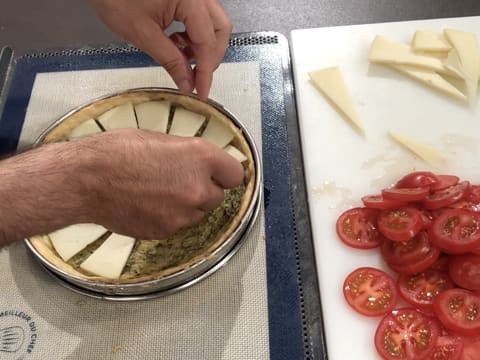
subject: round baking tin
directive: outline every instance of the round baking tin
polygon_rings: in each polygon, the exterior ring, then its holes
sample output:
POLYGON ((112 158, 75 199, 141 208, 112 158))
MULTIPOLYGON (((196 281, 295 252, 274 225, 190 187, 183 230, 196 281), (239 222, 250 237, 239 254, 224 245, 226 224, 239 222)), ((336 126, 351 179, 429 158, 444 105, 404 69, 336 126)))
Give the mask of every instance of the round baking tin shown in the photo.
MULTIPOLYGON (((259 211, 261 206, 262 190, 262 170, 261 161, 257 147, 251 135, 241 122, 229 111, 220 104, 210 99, 206 102, 225 116, 240 130, 250 149, 255 167, 254 190, 246 211, 238 225, 226 240, 221 244, 207 257, 187 268, 166 276, 155 279, 133 283, 106 283, 79 277, 60 269, 48 261, 35 247, 28 238, 24 240, 36 259, 48 273, 64 286, 75 292, 89 296, 106 300, 125 301, 143 300, 168 295, 188 287, 204 279, 220 268, 236 253, 258 218, 259 211)), ((137 88, 119 92, 96 99, 72 110, 50 125, 34 142, 35 146, 40 145, 49 133, 73 115, 98 102, 128 94, 143 93, 163 93, 187 96, 198 100, 197 95, 185 95, 173 89, 154 87, 147 88, 137 88)))

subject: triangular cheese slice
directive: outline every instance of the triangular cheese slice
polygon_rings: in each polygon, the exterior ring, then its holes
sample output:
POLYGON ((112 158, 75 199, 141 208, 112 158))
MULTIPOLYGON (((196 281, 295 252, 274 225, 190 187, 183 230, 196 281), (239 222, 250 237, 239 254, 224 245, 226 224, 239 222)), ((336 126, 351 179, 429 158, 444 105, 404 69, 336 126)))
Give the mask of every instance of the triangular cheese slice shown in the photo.
POLYGON ((412 46, 413 50, 417 51, 434 52, 448 52, 452 47, 442 34, 433 31, 423 30, 417 30, 414 34, 412 41, 412 46))
POLYGON ((124 128, 137 128, 137 124, 133 107, 132 103, 126 103, 119 106, 113 108, 98 117, 98 120, 105 130, 110 130, 124 128))
POLYGON ((428 86, 456 99, 466 101, 467 99, 466 95, 464 94, 440 75, 433 71, 427 69, 415 68, 410 66, 404 65, 397 65, 391 64, 389 66, 407 75, 412 78, 421 82, 428 86))
POLYGON ((213 144, 218 146, 218 147, 222 148, 228 145, 234 138, 234 134, 230 128, 219 121, 212 117, 209 121, 201 137, 206 140, 213 144))
POLYGON ((102 226, 94 224, 76 224, 58 230, 53 232, 48 235, 54 248, 64 261, 68 261, 72 257, 105 234, 108 230, 102 226))
POLYGON ((388 135, 398 143, 428 163, 437 168, 442 168, 445 164, 445 160, 441 154, 435 149, 431 147, 424 144, 419 143, 413 140, 390 131, 388 135))
POLYGON ((190 137, 194 136, 198 131, 204 122, 206 118, 202 115, 185 109, 178 106, 175 110, 170 129, 168 134, 177 136, 190 137))
POLYGON ((243 162, 247 160, 247 157, 239 150, 235 147, 231 145, 227 145, 224 149, 225 151, 240 162, 243 162))
POLYGON ((462 70, 465 75, 465 79, 468 93, 468 97, 471 103, 475 100, 478 87, 478 81, 480 73, 479 63, 480 53, 476 35, 472 33, 450 29, 445 29, 444 33, 446 37, 457 51, 460 61, 462 70))
POLYGON ((151 101, 135 105, 135 111, 138 123, 139 128, 141 129, 166 133, 169 118, 170 108, 170 102, 166 101, 151 101))
POLYGON ((85 260, 80 266, 80 268, 96 275, 112 279, 117 279, 119 278, 128 259, 135 243, 135 239, 131 237, 121 235, 113 233, 106 239, 104 243, 85 260))
POLYGON ((88 119, 72 130, 68 136, 68 140, 72 140, 93 135, 102 132, 102 130, 101 129, 93 119, 88 119))
POLYGON ((342 114, 354 124, 357 129, 363 132, 363 127, 352 100, 342 75, 338 67, 332 67, 314 71, 309 73, 311 79, 316 88, 324 94, 337 108, 342 114))
POLYGON ((443 61, 444 66, 456 76, 457 78, 465 80, 466 78, 458 53, 456 49, 451 49, 448 53, 446 58, 443 61))
POLYGON ((411 47, 402 43, 389 40, 381 36, 376 36, 370 47, 368 58, 370 62, 376 63, 393 64, 417 66, 442 73, 450 74, 448 70, 444 67, 441 58, 415 53, 411 47))

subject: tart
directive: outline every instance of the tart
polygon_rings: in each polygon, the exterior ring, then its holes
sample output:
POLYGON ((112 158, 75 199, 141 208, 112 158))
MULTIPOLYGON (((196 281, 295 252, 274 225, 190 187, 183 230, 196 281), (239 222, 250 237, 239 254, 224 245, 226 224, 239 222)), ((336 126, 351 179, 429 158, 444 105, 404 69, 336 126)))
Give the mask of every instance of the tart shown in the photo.
POLYGON ((170 89, 134 89, 97 100, 67 114, 40 136, 39 144, 51 142, 74 141, 85 136, 93 136, 97 133, 119 128, 138 128, 150 131, 158 131, 172 135, 201 137, 225 150, 243 164, 245 171, 244 183, 237 188, 225 190, 225 199, 219 207, 207 213, 201 222, 191 227, 182 229, 169 238, 153 240, 136 239, 113 233, 97 224, 75 224, 48 234, 38 235, 26 240, 28 245, 47 267, 57 273, 77 281, 112 285, 119 284, 123 285, 159 281, 187 271, 209 261, 232 237, 251 208, 257 183, 255 157, 251 146, 238 122, 233 120, 228 112, 213 102, 204 102, 193 96, 183 95, 170 89))

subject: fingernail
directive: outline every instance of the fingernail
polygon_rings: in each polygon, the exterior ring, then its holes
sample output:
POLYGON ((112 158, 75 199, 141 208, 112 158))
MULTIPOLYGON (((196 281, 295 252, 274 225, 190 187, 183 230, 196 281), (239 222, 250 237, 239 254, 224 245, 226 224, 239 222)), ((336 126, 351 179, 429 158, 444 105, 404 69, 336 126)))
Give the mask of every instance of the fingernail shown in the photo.
POLYGON ((183 93, 191 93, 192 90, 192 86, 188 80, 181 80, 178 85, 179 85, 179 90, 183 93))

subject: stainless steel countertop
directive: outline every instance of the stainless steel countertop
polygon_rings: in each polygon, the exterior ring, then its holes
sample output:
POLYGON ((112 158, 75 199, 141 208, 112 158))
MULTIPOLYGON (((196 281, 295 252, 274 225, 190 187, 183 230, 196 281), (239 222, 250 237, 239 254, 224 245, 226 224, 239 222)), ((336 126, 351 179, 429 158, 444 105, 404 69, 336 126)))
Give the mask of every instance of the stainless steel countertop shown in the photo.
MULTIPOLYGON (((303 28, 406 20, 480 15, 480 1, 476 0, 222 0, 223 5, 234 23, 234 32, 262 31, 260 30, 276 31, 288 36, 292 29, 303 28)), ((10 45, 20 55, 31 50, 39 49, 101 44, 119 40, 108 31, 98 19, 86 0, 2 0, 0 7, 0 46, 10 45)))

